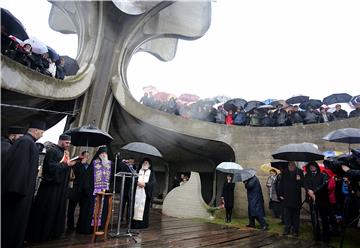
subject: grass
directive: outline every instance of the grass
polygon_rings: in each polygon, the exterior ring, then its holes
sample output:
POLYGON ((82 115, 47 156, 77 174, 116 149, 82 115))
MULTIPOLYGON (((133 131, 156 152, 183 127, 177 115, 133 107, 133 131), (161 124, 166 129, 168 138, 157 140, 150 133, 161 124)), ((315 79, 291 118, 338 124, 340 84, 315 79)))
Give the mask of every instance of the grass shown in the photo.
MULTIPOLYGON (((231 226, 241 229, 248 230, 246 226, 248 223, 248 218, 233 218, 231 223, 226 223, 224 219, 225 213, 223 209, 215 212, 215 219, 211 220, 212 223, 231 226)), ((360 233, 359 229, 351 228, 346 228, 345 239, 343 247, 346 248, 351 248, 360 247, 360 233)), ((300 226, 299 239, 306 240, 313 240, 312 227, 311 223, 307 220, 301 220, 300 226)), ((278 233, 276 234, 282 235, 284 226, 279 224, 280 220, 279 219, 267 216, 266 220, 269 225, 269 232, 278 233)), ((341 237, 332 237, 330 244, 333 247, 340 247, 340 243, 341 237)), ((256 228, 260 228, 259 223, 256 223, 256 228)))

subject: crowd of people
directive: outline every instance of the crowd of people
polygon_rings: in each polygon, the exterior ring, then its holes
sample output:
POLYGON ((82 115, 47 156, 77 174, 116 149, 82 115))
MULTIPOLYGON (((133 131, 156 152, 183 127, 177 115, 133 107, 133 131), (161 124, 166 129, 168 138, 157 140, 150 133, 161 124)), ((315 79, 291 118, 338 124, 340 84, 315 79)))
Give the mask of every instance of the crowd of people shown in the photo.
POLYGON ((14 36, 10 34, 8 34, 6 29, 2 24, 1 29, 1 53, 6 56, 25 66, 30 68, 42 74, 62 80, 64 79, 66 71, 64 66, 66 61, 61 57, 57 56, 56 58, 50 57, 48 52, 41 53, 41 54, 34 52, 32 46, 30 42, 23 42, 18 39, 14 36))
POLYGON ((185 118, 189 118, 218 123, 219 124, 246 126, 265 126, 269 127, 280 126, 288 126, 302 124, 322 123, 349 118, 360 117, 360 104, 356 104, 354 110, 350 111, 350 113, 343 109, 341 104, 336 104, 336 108, 334 112, 330 112, 328 106, 324 105, 318 108, 309 106, 305 109, 301 109, 298 105, 288 105, 278 104, 274 106, 269 105, 261 107, 261 106, 246 110, 241 106, 226 110, 223 103, 215 108, 209 103, 205 104, 199 103, 200 104, 194 103, 190 105, 184 104, 179 101, 174 97, 170 97, 170 99, 166 101, 157 100, 151 92, 146 92, 139 102, 154 109, 157 109, 172 114, 181 116, 185 118))
MULTIPOLYGON (((320 167, 318 163, 314 161, 306 164, 303 169, 299 169, 295 162, 291 161, 282 163, 279 167, 280 171, 279 174, 276 169, 271 169, 266 184, 268 188, 269 200, 269 207, 272 211, 275 218, 279 218, 284 226, 283 235, 292 235, 298 238, 300 230, 300 212, 306 202, 309 210, 305 210, 310 214, 313 230, 314 240, 319 241, 329 242, 332 236, 337 236, 343 234, 346 227, 352 225, 360 229, 360 148, 357 148, 341 162, 335 162, 332 160, 328 160, 328 167, 320 167), (302 199, 302 189, 305 189, 305 200, 302 199)), ((255 228, 255 219, 259 222, 262 230, 268 230, 268 225, 265 219, 264 202, 262 191, 259 181, 255 175, 249 179, 244 181, 245 188, 247 189, 248 203, 248 213, 249 223, 247 227, 255 228)), ((232 178, 232 174, 228 174, 223 187, 221 196, 226 212, 225 222, 231 222, 232 210, 234 206, 234 188, 235 184, 232 178)))
MULTIPOLYGON (((151 168, 152 163, 150 158, 144 158, 139 167, 135 166, 135 160, 131 158, 115 165, 109 160, 106 146, 100 146, 91 161, 88 151, 84 151, 78 156, 71 159, 69 155, 69 149, 71 142, 71 136, 64 134, 60 135, 58 143, 48 145, 40 174, 39 170, 39 147, 36 142, 41 137, 46 129, 45 121, 33 121, 25 133, 22 127, 9 127, 6 135, 2 137, 1 154, 2 175, 1 214, 2 220, 1 225, 2 237, 1 241, 3 247, 23 247, 24 242, 35 243, 58 239, 65 231, 65 225, 67 225, 67 231, 75 231, 82 234, 92 234, 95 229, 93 224, 97 221, 99 228, 103 229, 106 222, 107 212, 112 210, 105 200, 100 211, 99 218, 95 221, 94 216, 94 209, 96 196, 104 192, 111 192, 111 188, 114 187, 111 183, 114 176, 114 166, 125 172, 136 172, 138 176, 135 182, 133 213, 130 219, 129 213, 131 190, 131 181, 125 180, 125 194, 122 208, 127 214, 126 220, 132 222, 132 228, 147 228, 149 224, 149 213, 155 181, 155 175, 151 168), (79 205, 79 216, 75 222, 74 213, 77 205, 79 205), (41 179, 37 190, 36 183, 39 175, 41 179)), ((124 214, 120 217, 124 218, 124 214)))

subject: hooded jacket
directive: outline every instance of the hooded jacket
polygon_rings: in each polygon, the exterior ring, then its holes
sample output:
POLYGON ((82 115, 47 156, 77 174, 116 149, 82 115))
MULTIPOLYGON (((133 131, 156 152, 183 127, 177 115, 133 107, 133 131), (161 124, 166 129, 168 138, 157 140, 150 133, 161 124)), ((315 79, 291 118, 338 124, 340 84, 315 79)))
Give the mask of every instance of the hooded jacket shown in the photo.
POLYGON ((320 172, 320 168, 318 164, 315 162, 311 162, 306 165, 306 170, 307 172, 304 178, 304 186, 306 190, 306 191, 311 190, 315 193, 316 198, 316 202, 329 202, 328 191, 328 176, 324 173, 320 172), (314 172, 313 173, 310 169, 311 164, 312 165, 316 167, 316 171, 314 172))

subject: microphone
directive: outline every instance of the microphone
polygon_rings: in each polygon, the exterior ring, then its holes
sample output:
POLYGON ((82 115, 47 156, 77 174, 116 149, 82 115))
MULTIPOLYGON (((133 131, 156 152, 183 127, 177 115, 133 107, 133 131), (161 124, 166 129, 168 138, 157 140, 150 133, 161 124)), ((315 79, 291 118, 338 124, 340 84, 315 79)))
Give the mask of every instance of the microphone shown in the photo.
POLYGON ((117 156, 120 156, 120 152, 117 152, 113 155, 117 156))

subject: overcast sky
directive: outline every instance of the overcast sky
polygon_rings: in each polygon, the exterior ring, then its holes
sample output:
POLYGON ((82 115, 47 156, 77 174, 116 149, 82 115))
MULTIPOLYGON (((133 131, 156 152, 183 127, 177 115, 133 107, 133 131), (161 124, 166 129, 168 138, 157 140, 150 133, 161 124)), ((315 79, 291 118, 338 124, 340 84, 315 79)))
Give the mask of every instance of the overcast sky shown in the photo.
MULTIPOLYGON (((161 91, 165 91, 179 95, 183 93, 194 93, 203 98, 222 94, 231 97, 239 97, 249 100, 264 100, 270 98, 285 99, 298 94, 308 95, 312 98, 321 99, 330 94, 346 92, 352 95, 360 95, 360 31, 360 0, 258 0, 246 1, 232 0, 218 0, 212 2, 212 22, 209 30, 203 37, 195 41, 180 41, 175 59, 169 62, 161 62, 148 53, 139 53, 134 56, 129 66, 128 81, 134 97, 138 99, 143 95, 142 86, 154 85, 161 91)), ((23 0, 1 0, 1 6, 11 11, 24 25, 29 35, 37 37, 56 50, 62 55, 66 54, 75 57, 77 50, 77 35, 62 35, 51 30, 48 26, 48 16, 51 4, 44 0, 32 0, 26 5, 23 0)))

